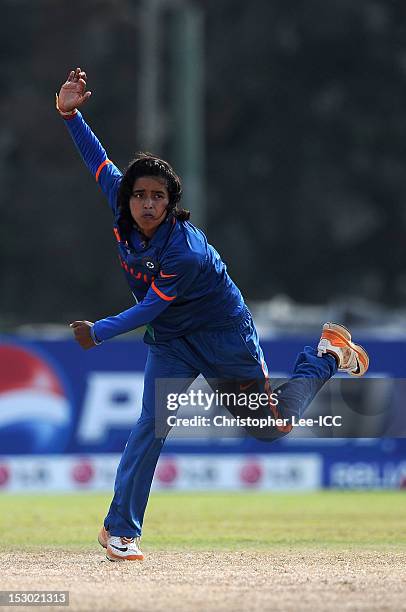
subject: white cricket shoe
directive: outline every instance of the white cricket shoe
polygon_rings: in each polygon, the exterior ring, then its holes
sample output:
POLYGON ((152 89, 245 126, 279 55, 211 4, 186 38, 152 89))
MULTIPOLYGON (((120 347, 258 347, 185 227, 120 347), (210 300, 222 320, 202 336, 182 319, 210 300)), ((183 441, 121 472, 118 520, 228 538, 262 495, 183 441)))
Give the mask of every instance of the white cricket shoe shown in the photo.
POLYGON ((110 534, 103 526, 98 536, 98 541, 102 547, 106 548, 106 556, 108 560, 113 561, 136 560, 143 560, 144 558, 143 554, 140 548, 140 537, 127 538, 129 537, 111 536, 110 534))
POLYGON ((348 329, 339 324, 329 322, 324 324, 321 338, 318 347, 318 356, 320 357, 324 354, 331 354, 335 356, 338 362, 338 370, 345 372, 353 376, 363 376, 369 368, 369 358, 367 353, 363 347, 352 342, 351 335, 348 329))

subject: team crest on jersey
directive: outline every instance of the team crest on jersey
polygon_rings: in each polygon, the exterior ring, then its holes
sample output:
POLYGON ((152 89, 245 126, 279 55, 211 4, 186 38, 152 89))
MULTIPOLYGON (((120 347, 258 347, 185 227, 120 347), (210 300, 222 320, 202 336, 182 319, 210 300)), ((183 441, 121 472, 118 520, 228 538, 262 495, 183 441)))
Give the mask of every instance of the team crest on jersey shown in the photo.
POLYGON ((143 258, 142 261, 142 265, 152 271, 156 270, 157 266, 156 262, 155 262, 150 258, 143 258))

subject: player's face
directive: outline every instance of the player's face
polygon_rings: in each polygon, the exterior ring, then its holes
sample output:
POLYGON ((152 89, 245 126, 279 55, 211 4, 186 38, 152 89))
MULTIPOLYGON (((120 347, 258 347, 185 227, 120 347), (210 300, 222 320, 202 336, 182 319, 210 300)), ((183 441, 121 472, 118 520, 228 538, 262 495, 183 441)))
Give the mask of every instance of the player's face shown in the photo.
POLYGON ((134 220, 142 231, 147 237, 151 237, 161 222, 165 219, 167 208, 169 201, 169 194, 165 180, 158 177, 153 177, 148 176, 139 178, 135 181, 129 203, 131 214, 134 220))

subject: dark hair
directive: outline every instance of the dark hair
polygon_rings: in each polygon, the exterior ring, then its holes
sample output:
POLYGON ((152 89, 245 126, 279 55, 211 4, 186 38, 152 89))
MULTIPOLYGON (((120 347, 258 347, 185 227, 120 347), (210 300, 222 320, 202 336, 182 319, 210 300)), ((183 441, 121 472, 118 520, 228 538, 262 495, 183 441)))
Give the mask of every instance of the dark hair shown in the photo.
POLYGON ((184 221, 190 219, 190 212, 177 206, 182 196, 182 186, 180 178, 169 163, 158 157, 149 153, 140 152, 129 164, 123 176, 118 192, 119 225, 123 235, 128 235, 135 223, 130 212, 129 202, 135 182, 138 178, 148 176, 156 176, 165 180, 169 195, 169 203, 167 207, 168 212, 172 213, 179 220, 184 221))

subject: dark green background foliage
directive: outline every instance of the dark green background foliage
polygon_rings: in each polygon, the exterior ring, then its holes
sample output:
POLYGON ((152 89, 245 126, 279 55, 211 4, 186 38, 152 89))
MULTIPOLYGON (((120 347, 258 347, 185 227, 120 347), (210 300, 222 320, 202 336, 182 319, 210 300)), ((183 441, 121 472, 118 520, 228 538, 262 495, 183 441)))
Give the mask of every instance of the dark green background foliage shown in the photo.
MULTIPOLYGON (((405 269, 406 177, 406 17, 403 3, 386 0, 311 0, 307 2, 278 0, 207 0, 202 3, 206 21, 206 191, 209 239, 222 254, 232 275, 248 299, 266 299, 282 292, 301 302, 323 302, 350 294, 392 305, 402 305, 406 297, 405 269)), ((120 168, 145 144, 136 140, 137 94, 139 68, 137 2, 103 1, 70 2, 1 0, 0 47, 0 215, 0 316, 5 322, 62 321, 75 317, 92 319, 114 313, 132 303, 116 257, 109 210, 79 158, 54 107, 53 97, 71 66, 86 68, 94 95, 83 113, 120 168)), ((175 135, 168 111, 160 119, 165 136, 160 154, 170 157, 175 135)), ((161 80, 162 107, 165 111, 168 77, 161 80)), ((163 51, 161 70, 165 76, 167 57, 163 51)), ((184 202, 191 209, 193 222, 193 202, 184 202)))

